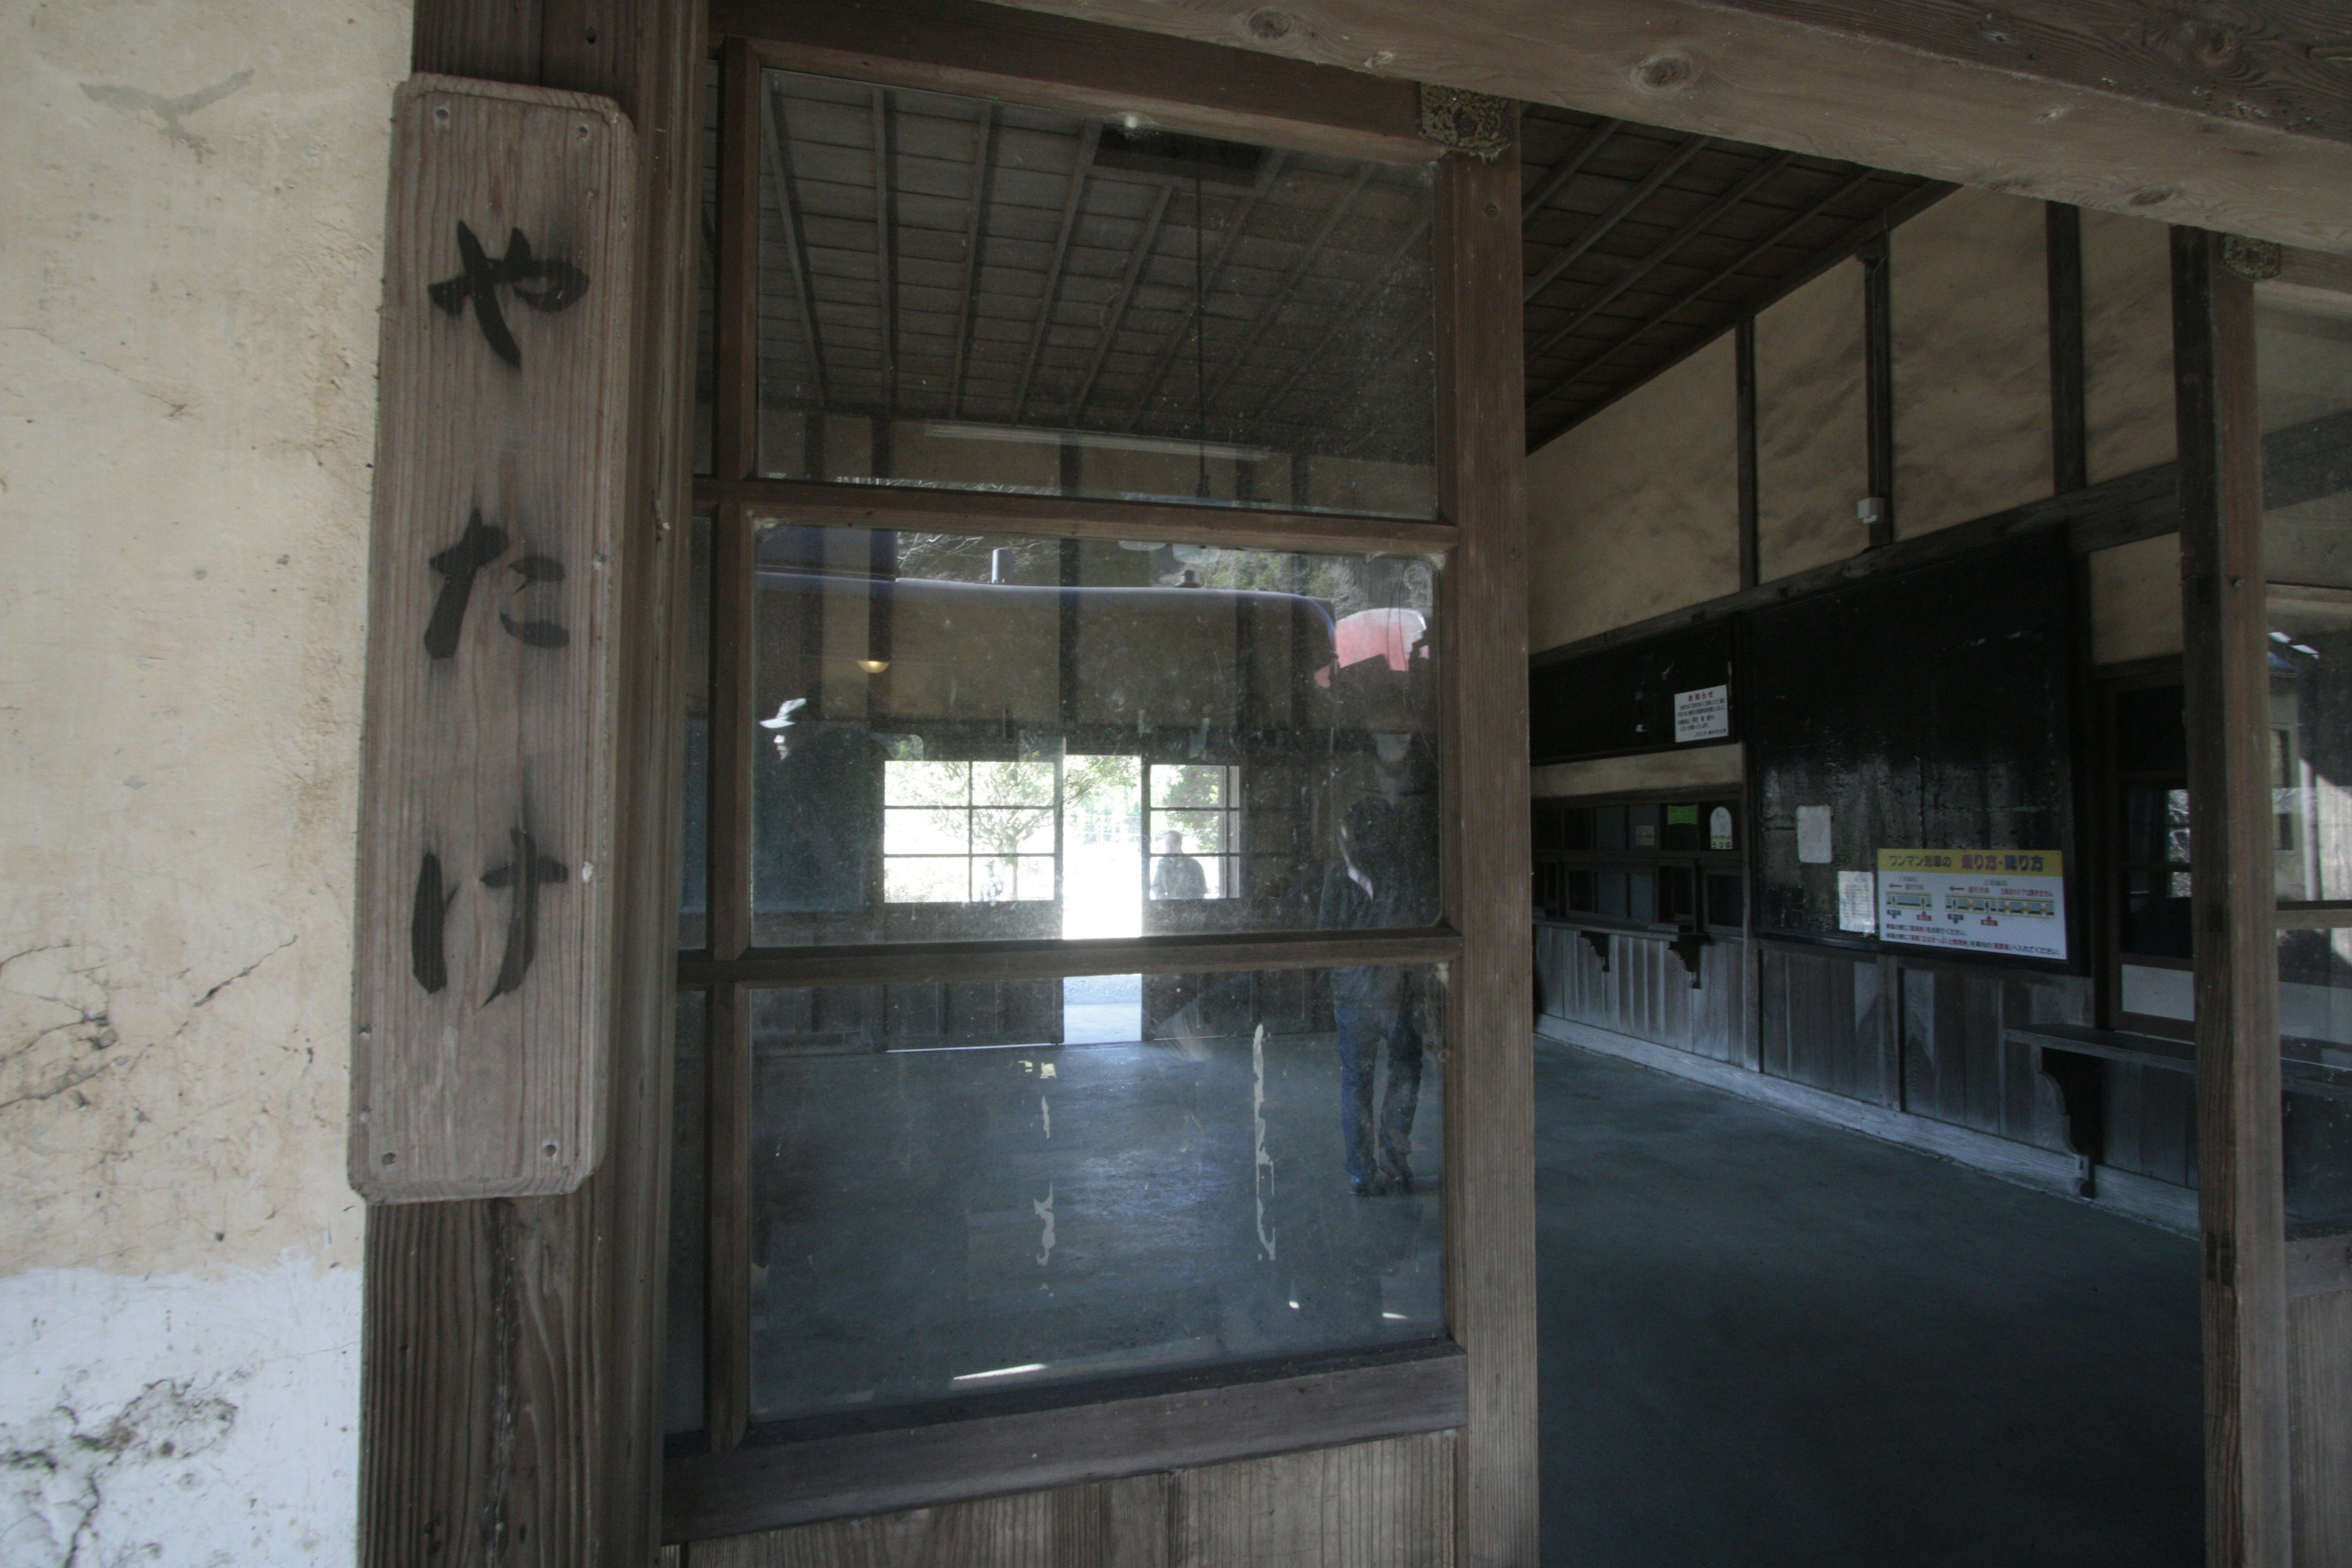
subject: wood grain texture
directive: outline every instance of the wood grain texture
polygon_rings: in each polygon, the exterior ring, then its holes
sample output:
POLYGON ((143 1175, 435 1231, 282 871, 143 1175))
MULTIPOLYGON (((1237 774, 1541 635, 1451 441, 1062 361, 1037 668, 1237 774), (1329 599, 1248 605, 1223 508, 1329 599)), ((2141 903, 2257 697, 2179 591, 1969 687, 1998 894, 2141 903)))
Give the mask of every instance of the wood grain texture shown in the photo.
POLYGON ((1095 115, 1138 113, 1152 123, 1221 137, 1386 162, 1427 163, 1443 150, 1420 137, 1418 89, 1410 81, 1384 80, 1359 72, 1171 44, 1094 21, 1049 20, 967 0, 712 0, 711 32, 752 39, 768 65, 808 73, 1060 108, 1095 115))
MULTIPOLYGON (((2090 41, 2074 58, 2088 78, 2052 73, 2032 51, 2002 49, 1997 64, 1925 42, 1908 21, 1932 16, 1937 39, 2003 29, 1981 7, 1951 0, 1879 5, 1846 0, 1832 26, 1804 0, 1480 0, 1469 5, 1431 6, 1410 0, 1297 0, 1277 9, 1242 0, 1009 0, 1022 7, 1567 107, 2055 200, 2340 250, 2352 245, 2352 144, 2220 109, 2221 98, 2179 98, 2142 82, 2130 44, 2119 37, 2090 41)), ((2316 0, 2305 0, 2303 26, 2279 29, 2321 47, 2342 28, 2319 26, 2316 0)), ((2334 113, 2352 116, 2352 91, 2334 64, 2319 73, 2334 113)), ((2039 0, 2034 14, 2053 17, 2081 9, 2070 0, 2039 0)))
POLYGON ((688 1568, 1168 1568, 1169 1501, 1173 1478, 1151 1475, 987 1499, 697 1542, 686 1549, 688 1568))
POLYGON ((571 1191, 597 1163, 604 1129, 606 1019, 603 1014, 612 913, 618 528, 632 294, 635 153, 632 130, 608 100, 424 76, 396 94, 382 341, 355 943, 351 1182, 374 1203, 571 1191))
MULTIPOLYGON (((1467 1360, 1454 1346, 1437 1344, 1333 1358, 1313 1370, 1259 1369, 1265 1375, 1244 1377, 1230 1367, 1148 1378, 1149 1389, 1084 1404, 961 1416, 930 1424, 742 1447, 732 1452, 676 1459, 667 1468, 664 1538, 689 1541, 1190 1468, 1461 1426, 1465 1414, 1467 1360)), ((1309 1521, 1321 1518, 1302 1498, 1293 1505, 1309 1521)), ((1441 1549, 1425 1539, 1425 1554, 1441 1549)))
POLYGON ((740 479, 756 474, 759 464, 759 370, 758 354, 761 135, 761 66, 750 46, 741 39, 728 39, 722 44, 718 63, 720 120, 712 400, 712 469, 719 478, 740 479))
POLYGON ((1463 938, 1446 927, 1416 930, 1156 935, 1130 938, 1028 939, 847 945, 746 952, 735 960, 685 958, 679 964, 680 983, 687 985, 909 984, 969 981, 1007 981, 1102 974, 1202 973, 1219 969, 1278 970, 1367 963, 1445 963, 1461 955, 1463 938))
POLYGON ((2192 834, 2199 847, 2196 889, 2196 1042, 2206 1415, 2208 1563, 2214 1568, 2282 1568, 2289 1562, 2288 1358, 2283 1256, 2283 1189, 2263 561, 2262 453, 2255 381, 2252 285, 2221 265, 2221 236, 2186 227, 2173 230, 2174 312, 2181 522, 2185 689, 2192 834))
POLYGON ((1596 1026, 1719 1061, 1744 1061, 1748 1021, 1748 942, 1739 940, 1712 942, 1700 950, 1698 984, 1665 935, 1646 935, 1543 921, 1535 927, 1535 961, 1539 1016, 1596 1026), (1605 968, 1588 931, 1600 940, 1609 955, 1605 968))
POLYGON ((1456 533, 1451 522, 1257 509, 1108 500, 996 492, 864 487, 787 480, 702 481, 695 483, 696 504, 706 509, 734 503, 754 522, 788 521, 797 525, 869 529, 968 530, 974 532, 1027 531, 1068 538, 1135 539, 1279 551, 1359 550, 1369 553, 1441 552, 1452 548, 1456 533))
POLYGON ((1454 1435, 1435 1433, 1155 1475, 1135 1477, 701 1542, 682 1549, 685 1568, 1219 1568, 1240 1563, 1281 1563, 1286 1568, 1451 1568, 1454 1435))
MULTIPOLYGON (((701 8, 664 0, 596 0, 593 17, 572 0, 547 0, 538 71, 548 85, 611 97, 637 126, 642 170, 633 234, 642 300, 633 331, 628 428, 622 467, 619 723, 611 994, 611 1132, 603 1166, 577 1191, 563 1196, 370 1208, 366 1314, 362 1414, 359 1561, 385 1568, 419 1563, 639 1568, 654 1555, 658 1511, 662 1291, 665 1272, 671 966, 676 946, 678 707, 672 620, 687 574, 671 568, 688 514, 694 232, 701 8), (472 1432, 499 1434, 495 1465, 456 1446, 472 1432), (519 1267, 501 1272, 490 1237, 511 1225, 519 1267), (530 1356, 497 1350, 530 1324, 530 1356)), ((417 41, 466 35, 472 6, 434 0, 418 7, 417 41)), ((487 56, 436 62, 481 75, 500 68, 487 56)))
POLYGON ((2292 1300, 2288 1305, 2290 1433, 2294 1485, 2293 1561, 2302 1565, 2352 1563, 2352 1288, 2292 1300))
POLYGON ((1530 922, 1524 436, 1520 357, 1519 175, 1516 146, 1489 164, 1452 154, 1439 165, 1437 247, 1440 503, 1461 534, 1444 582, 1448 731, 1446 906, 1465 948, 1450 976, 1445 1121, 1446 1292, 1452 1337, 1470 1354, 1469 1422, 1457 1447, 1456 1559, 1475 1568, 1533 1567, 1538 1559, 1537 1342, 1530 922))

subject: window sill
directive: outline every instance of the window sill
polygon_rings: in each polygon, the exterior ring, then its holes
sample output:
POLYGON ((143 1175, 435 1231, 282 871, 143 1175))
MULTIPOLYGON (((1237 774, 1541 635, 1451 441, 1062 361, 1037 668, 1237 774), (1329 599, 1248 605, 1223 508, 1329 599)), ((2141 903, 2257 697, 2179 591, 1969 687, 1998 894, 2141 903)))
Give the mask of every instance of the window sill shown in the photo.
POLYGON ((1467 1357, 1449 1342, 1390 1350, 1162 1376, 1090 1401, 789 1441, 670 1459, 665 1467, 662 1540, 677 1542, 1123 1477, 1462 1426, 1467 1421, 1467 1357))

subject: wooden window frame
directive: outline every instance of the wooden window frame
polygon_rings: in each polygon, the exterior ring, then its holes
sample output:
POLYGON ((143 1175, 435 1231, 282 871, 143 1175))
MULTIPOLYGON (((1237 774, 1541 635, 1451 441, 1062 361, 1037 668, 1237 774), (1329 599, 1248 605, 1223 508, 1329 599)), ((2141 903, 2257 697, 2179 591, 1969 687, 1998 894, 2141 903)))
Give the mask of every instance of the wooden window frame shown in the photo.
POLYGON ((677 958, 677 984, 709 994, 704 1449, 666 1461, 662 1539, 676 1542, 1433 1430, 1470 1428, 1517 1468, 1504 1495, 1532 1484, 1532 1198, 1525 1095, 1499 1102, 1532 1050, 1526 931, 1524 694, 1481 673, 1524 667, 1517 486, 1521 433, 1516 152, 1479 163, 1420 139, 1418 89, 1405 84, 968 3, 824 8, 770 0, 719 0, 710 10, 721 120, 711 474, 693 481, 695 509, 712 517, 710 945, 677 958), (1447 1338, 1427 1344, 1218 1366, 876 1413, 864 1422, 791 1424, 774 1442, 750 1442, 749 1260, 741 1230, 749 1169, 750 995, 754 987, 1312 967, 1369 963, 1448 965, 1448 1039, 1478 1046, 1451 1052, 1444 1174, 1447 1338), (750 858, 754 542, 761 522, 789 518, 796 525, 1207 542, 1239 548, 1440 555, 1443 918, 1425 930, 1009 940, 761 949, 751 945, 750 858), (1185 131, 1391 163, 1435 164, 1438 518, 1423 520, 757 479, 755 379, 757 153, 727 129, 755 114, 762 71, 772 68, 1104 115, 1133 111, 1185 131), (1470 1247, 1520 1247, 1499 1270, 1470 1247))

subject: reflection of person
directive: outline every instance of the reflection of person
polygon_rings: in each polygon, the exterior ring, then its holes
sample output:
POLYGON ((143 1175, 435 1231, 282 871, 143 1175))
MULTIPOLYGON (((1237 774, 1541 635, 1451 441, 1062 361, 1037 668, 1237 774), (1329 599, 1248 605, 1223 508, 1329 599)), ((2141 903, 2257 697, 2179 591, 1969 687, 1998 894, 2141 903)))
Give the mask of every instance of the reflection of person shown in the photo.
MULTIPOLYGON (((1418 976, 1402 965, 1349 966, 1333 970, 1332 989, 1340 1071, 1341 1117, 1349 1185, 1359 1196, 1412 1190, 1410 1159, 1423 1057, 1418 976), (1375 1076, 1384 1059, 1387 1076, 1374 1117, 1375 1076)), ((1391 927, 1425 921, 1402 814, 1397 804, 1375 795, 1357 800, 1339 826, 1340 862, 1327 873, 1318 923, 1328 930, 1391 927)))
POLYGON ((1150 896, 1157 900, 1203 900, 1207 895, 1207 882, 1204 868, 1197 858, 1184 852, 1183 834, 1171 830, 1160 833, 1156 843, 1157 856, 1151 877, 1150 896))

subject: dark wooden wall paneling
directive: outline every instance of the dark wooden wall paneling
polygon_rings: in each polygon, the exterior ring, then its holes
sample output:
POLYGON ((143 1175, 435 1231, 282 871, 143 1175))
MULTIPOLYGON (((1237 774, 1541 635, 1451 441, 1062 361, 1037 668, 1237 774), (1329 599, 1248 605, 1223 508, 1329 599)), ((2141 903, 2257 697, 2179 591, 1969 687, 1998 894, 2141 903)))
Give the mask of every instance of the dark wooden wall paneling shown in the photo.
POLYGON ((1544 1014, 1735 1064, 1742 1059, 1748 963, 1743 942, 1719 940, 1700 950, 1700 985, 1693 986, 1689 971, 1664 937, 1628 932, 1606 932, 1611 955, 1607 968, 1580 930, 1546 924, 1536 931, 1538 988, 1544 1014))
POLYGON ((1889 1010, 1893 1005, 1888 963, 1874 957, 1790 944, 1760 943, 1759 982, 1762 1070, 1768 1074, 1874 1104, 1895 1107, 1898 1102, 1899 1077, 1889 1010))
POLYGON ((2197 1185, 2198 1168, 2193 1079, 2189 1075, 2110 1060, 2102 1064, 2104 1074, 2102 1163, 2112 1168, 2189 1187, 2197 1185))
POLYGON ((1972 966, 1915 963, 1897 959, 1893 965, 1901 1004, 1902 1108, 1912 1113, 2060 1152, 2070 1152, 2066 1117, 2057 1085, 2040 1070, 2036 1048, 2007 1039, 2007 1026, 2032 1022, 2088 1023, 2088 983, 1972 966))

